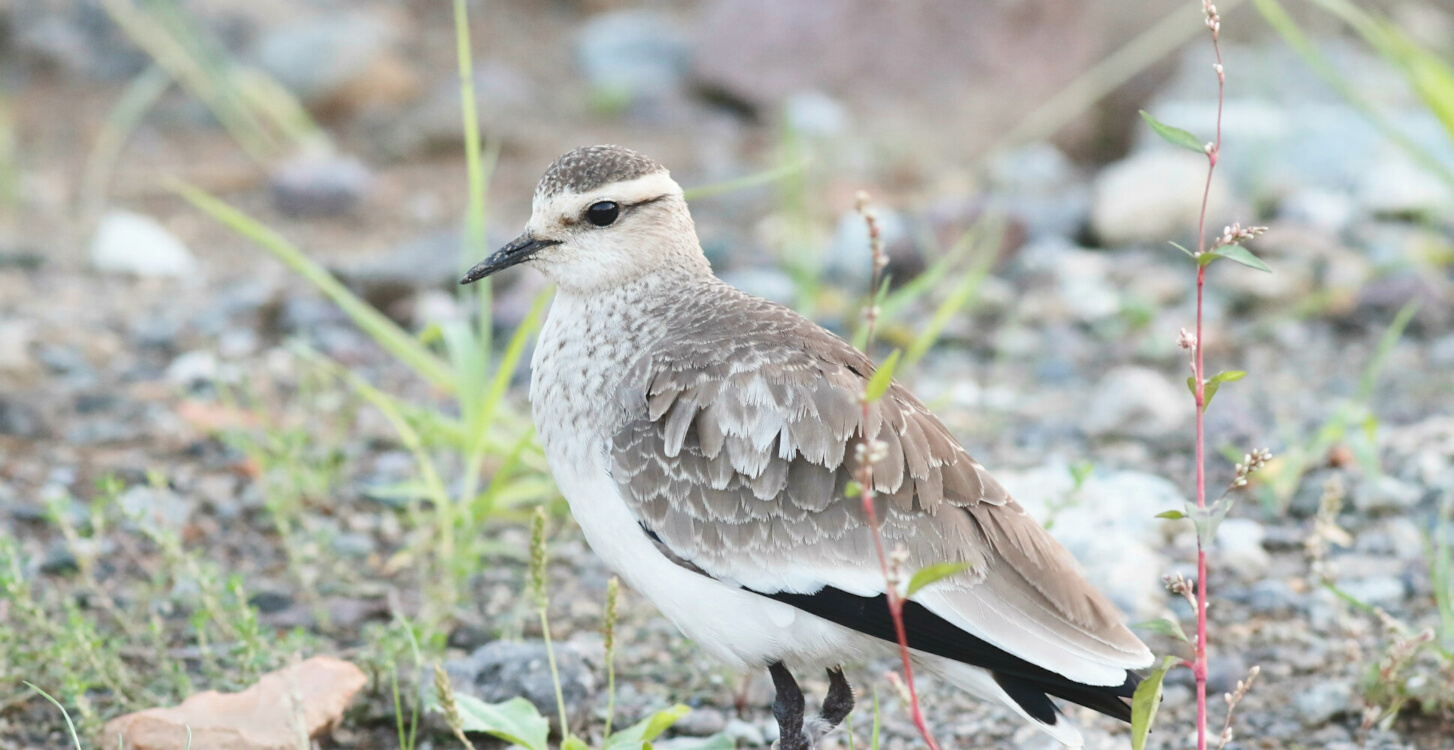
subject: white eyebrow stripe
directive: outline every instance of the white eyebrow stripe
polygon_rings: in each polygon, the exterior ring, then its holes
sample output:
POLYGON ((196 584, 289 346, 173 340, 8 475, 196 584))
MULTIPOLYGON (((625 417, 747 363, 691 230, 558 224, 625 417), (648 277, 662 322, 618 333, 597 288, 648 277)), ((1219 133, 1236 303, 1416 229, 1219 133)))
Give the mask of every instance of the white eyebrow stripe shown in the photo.
POLYGON ((532 212, 535 216, 578 216, 587 206, 600 201, 612 201, 628 206, 672 195, 681 195, 682 190, 666 170, 630 180, 608 184, 584 194, 564 193, 550 197, 542 204, 537 204, 532 212))

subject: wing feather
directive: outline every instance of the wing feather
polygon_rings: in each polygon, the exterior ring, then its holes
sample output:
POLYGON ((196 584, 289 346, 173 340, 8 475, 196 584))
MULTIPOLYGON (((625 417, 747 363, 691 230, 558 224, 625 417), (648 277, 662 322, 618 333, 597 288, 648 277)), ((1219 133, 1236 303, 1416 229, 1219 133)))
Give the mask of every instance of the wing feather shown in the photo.
POLYGON ((865 413, 858 399, 874 364, 849 345, 786 309, 743 295, 725 310, 738 318, 702 318, 652 349, 631 371, 621 395, 631 413, 609 443, 612 474, 637 517, 676 556, 712 576, 768 594, 810 594, 828 587, 862 596, 879 596, 884 588, 861 500, 846 494, 857 461, 856 446, 869 434, 883 442, 886 455, 874 466, 879 515, 886 544, 906 548, 911 569, 953 560, 970 563, 970 571, 930 587, 916 599, 938 616, 980 639, 1071 679, 1094 685, 1121 685, 1127 669, 1150 665, 1151 653, 1124 625, 1114 606, 1084 578, 1074 559, 1006 493, 917 399, 897 383, 865 413))

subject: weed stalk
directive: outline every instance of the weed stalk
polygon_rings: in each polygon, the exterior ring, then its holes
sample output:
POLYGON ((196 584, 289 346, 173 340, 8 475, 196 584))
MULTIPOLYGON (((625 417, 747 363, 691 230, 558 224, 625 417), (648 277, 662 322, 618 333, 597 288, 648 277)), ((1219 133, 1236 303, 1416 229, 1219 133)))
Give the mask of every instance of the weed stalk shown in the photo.
MULTIPOLYGON (((895 630, 913 722, 930 750, 939 750, 939 746, 925 720, 914 682, 912 660, 903 619, 904 599, 900 591, 901 571, 907 555, 900 549, 891 554, 886 549, 876 511, 873 466, 875 462, 885 457, 887 445, 865 433, 870 421, 870 409, 875 398, 872 380, 860 398, 861 422, 865 430, 862 440, 855 448, 857 468, 854 479, 858 484, 863 506, 871 528, 876 551, 886 583, 886 598, 895 630)), ((868 194, 859 192, 856 208, 863 217, 868 231, 872 256, 871 296, 865 310, 865 352, 871 347, 875 327, 880 310, 878 305, 881 273, 887 264, 880 227, 875 214, 868 208, 868 194)), ((894 357, 883 365, 891 377, 894 357)))

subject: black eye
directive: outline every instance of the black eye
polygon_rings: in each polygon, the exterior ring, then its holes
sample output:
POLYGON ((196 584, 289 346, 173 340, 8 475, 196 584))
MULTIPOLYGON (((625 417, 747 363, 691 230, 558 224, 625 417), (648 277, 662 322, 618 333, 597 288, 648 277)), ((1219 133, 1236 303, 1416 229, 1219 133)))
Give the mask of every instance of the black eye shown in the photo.
POLYGON ((584 216, 591 224, 601 227, 610 225, 618 218, 620 210, 617 203, 610 201, 603 201, 592 204, 586 211, 584 216))

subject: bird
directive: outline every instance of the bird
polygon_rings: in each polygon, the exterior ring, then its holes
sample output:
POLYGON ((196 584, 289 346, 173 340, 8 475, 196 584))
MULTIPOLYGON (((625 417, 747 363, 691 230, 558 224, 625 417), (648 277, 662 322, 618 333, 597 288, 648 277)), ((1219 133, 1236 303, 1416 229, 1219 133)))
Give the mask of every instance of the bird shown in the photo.
POLYGON ((855 699, 842 667, 899 653, 871 523, 853 482, 863 461, 873 461, 873 501, 883 541, 910 571, 949 561, 965 568, 916 592, 902 612, 914 664, 982 700, 1003 706, 1069 747, 1082 747, 1082 737, 1054 698, 1129 722, 1130 701, 1152 654, 1109 599, 1085 579, 1077 562, 962 446, 922 402, 896 380, 866 410, 862 398, 877 366, 865 353, 791 309, 744 293, 716 278, 703 252, 682 189, 659 162, 621 146, 576 147, 550 164, 537 184, 524 233, 471 268, 459 283, 468 284, 520 263, 536 268, 557 288, 531 359, 531 412, 548 466, 587 542, 598 556, 700 648, 737 671, 766 669, 773 681, 781 750, 811 749, 851 712, 855 699), (794 674, 826 672, 830 684, 817 716, 805 717, 805 698, 794 674))

